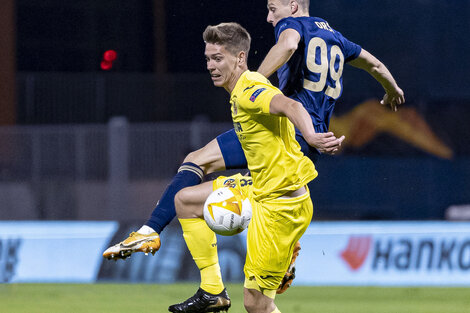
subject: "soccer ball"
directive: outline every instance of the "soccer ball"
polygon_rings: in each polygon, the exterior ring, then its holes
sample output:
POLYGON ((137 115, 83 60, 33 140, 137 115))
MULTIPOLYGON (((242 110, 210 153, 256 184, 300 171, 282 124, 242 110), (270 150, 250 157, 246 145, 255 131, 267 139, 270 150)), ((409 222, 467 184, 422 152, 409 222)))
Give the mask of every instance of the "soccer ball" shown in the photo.
POLYGON ((251 219, 252 211, 252 207, 249 199, 244 197, 239 190, 227 187, 223 187, 213 191, 206 200, 204 206, 204 218, 207 224, 215 233, 226 236, 234 235, 241 232, 246 229, 251 219))

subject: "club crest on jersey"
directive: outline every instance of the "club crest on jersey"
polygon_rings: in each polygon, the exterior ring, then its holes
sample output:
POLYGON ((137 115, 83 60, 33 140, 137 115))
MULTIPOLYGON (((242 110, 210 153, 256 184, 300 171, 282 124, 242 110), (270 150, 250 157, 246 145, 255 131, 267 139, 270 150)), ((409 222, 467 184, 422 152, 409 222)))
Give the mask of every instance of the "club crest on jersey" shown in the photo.
POLYGON ((229 178, 224 181, 223 185, 230 188, 234 188, 236 187, 236 183, 235 179, 231 178, 229 178))
POLYGON ((267 89, 265 88, 259 88, 261 89, 256 89, 258 90, 254 91, 250 98, 250 101, 253 102, 255 101, 259 94, 265 90, 267 89))
POLYGON ((232 107, 232 109, 233 115, 237 115, 238 111, 238 109, 237 101, 236 101, 237 99, 235 95, 231 101, 232 107))

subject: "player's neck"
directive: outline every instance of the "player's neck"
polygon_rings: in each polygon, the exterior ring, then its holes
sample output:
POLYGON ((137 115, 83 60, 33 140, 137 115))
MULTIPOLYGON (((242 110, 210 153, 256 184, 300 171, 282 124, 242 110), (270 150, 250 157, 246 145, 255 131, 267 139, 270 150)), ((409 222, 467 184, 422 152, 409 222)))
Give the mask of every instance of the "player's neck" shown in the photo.
POLYGON ((227 85, 224 87, 226 91, 230 94, 231 94, 241 76, 246 70, 249 70, 245 67, 240 67, 235 71, 234 71, 232 76, 229 81, 227 85))
POLYGON ((294 17, 308 17, 310 16, 308 11, 301 11, 300 9, 298 10, 293 14, 291 15, 294 17))
POLYGON ((310 16, 309 13, 297 13, 292 16, 294 17, 308 17, 310 16))

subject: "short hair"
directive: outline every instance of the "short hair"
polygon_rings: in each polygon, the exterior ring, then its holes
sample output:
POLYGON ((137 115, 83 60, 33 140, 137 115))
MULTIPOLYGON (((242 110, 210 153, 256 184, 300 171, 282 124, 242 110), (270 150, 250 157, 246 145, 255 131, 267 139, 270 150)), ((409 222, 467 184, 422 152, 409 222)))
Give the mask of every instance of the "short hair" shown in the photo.
POLYGON ((296 0, 296 1, 302 10, 306 10, 307 11, 309 10, 310 0, 296 0))
MULTIPOLYGON (((310 0, 295 0, 298 4, 301 10, 306 11, 308 11, 309 10, 310 0)), ((280 2, 284 5, 289 5, 292 0, 280 0, 280 2)))
POLYGON ((225 47, 232 55, 237 55, 241 51, 246 52, 247 57, 250 49, 251 37, 247 30, 239 24, 234 22, 228 23, 221 23, 214 26, 208 25, 203 34, 203 38, 204 42, 208 43, 221 45, 225 47))

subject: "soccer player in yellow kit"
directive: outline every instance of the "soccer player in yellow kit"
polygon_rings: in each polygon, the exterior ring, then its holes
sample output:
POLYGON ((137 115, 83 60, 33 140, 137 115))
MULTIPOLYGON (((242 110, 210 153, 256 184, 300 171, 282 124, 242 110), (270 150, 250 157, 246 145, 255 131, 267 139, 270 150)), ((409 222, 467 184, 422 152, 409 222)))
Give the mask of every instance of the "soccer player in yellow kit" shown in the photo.
MULTIPOLYGON (((205 52, 208 69, 215 86, 222 87, 229 92, 234 127, 246 157, 252 178, 252 190, 250 196, 253 208, 253 214, 247 234, 247 254, 245 266, 244 302, 247 312, 280 312, 274 303, 276 291, 290 263, 294 246, 310 224, 313 212, 313 207, 306 184, 318 175, 313 162, 301 152, 299 143, 296 141, 294 125, 300 130, 308 143, 313 142, 315 133, 309 114, 300 103, 285 96, 261 74, 248 71, 247 60, 251 40, 247 31, 237 23, 223 23, 216 26, 208 26, 203 35, 206 46, 205 52)), ((220 287, 221 278, 217 276, 217 250, 214 244, 215 236, 202 219, 201 199, 207 196, 213 188, 210 183, 184 189, 175 198, 176 211, 183 230, 183 235, 191 253, 201 271, 202 287, 194 296, 183 303, 169 307, 170 312, 195 312, 199 304, 212 299, 210 304, 200 312, 218 311, 230 305, 225 289, 218 294, 211 294, 207 289, 220 287)), ((219 178, 214 184, 216 188, 221 183, 219 178)))

